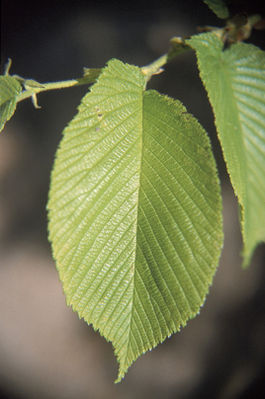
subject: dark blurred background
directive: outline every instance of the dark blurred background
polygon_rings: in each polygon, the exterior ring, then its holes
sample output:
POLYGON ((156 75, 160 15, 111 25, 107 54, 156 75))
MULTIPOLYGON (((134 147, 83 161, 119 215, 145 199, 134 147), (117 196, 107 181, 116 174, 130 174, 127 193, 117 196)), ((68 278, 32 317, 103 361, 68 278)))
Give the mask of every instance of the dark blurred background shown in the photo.
MULTIPOLYGON (((41 109, 35 110, 30 100, 20 103, 15 116, 6 126, 0 137, 0 399, 53 399, 94 398, 141 399, 148 398, 179 399, 202 398, 265 398, 263 366, 265 358, 264 297, 264 245, 257 248, 250 268, 244 272, 241 268, 241 239, 239 228, 237 206, 227 175, 215 131, 211 110, 197 72, 195 56, 191 51, 180 56, 166 67, 164 73, 153 78, 149 86, 182 101, 191 113, 195 115, 206 129, 212 141, 222 183, 225 241, 221 261, 205 305, 197 318, 191 321, 185 329, 143 356, 131 367, 124 381, 117 385, 112 384, 117 374, 117 366, 111 346, 73 313, 66 305, 47 239, 46 222, 46 205, 50 171, 63 128, 71 120, 82 97, 88 88, 82 87, 40 94, 38 100, 41 109)), ((9 57, 13 61, 11 73, 42 82, 70 79, 82 76, 82 67, 101 67, 112 57, 140 66, 146 65, 167 51, 170 37, 195 34, 197 26, 209 25, 222 26, 222 22, 200 1, 173 1, 133 2, 129 5, 120 1, 66 1, 24 2, 2 0, 1 5, 1 69, 9 57)), ((249 41, 264 48, 264 31, 255 31, 249 41)), ((234 1, 233 8, 252 7, 251 12, 257 12, 254 2, 234 1)))

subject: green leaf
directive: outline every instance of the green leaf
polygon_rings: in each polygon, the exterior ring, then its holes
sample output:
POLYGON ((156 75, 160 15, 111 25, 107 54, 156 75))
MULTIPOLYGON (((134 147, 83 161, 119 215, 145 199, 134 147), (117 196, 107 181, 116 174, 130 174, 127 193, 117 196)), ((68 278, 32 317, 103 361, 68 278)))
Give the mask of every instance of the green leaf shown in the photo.
POLYGON ((196 315, 204 301, 217 266, 222 244, 222 223, 220 186, 208 137, 195 118, 188 114, 182 104, 154 91, 145 91, 145 79, 139 68, 125 64, 117 60, 111 60, 90 92, 83 99, 78 113, 65 130, 57 155, 52 175, 48 206, 50 239, 67 300, 74 310, 113 344, 120 366, 118 381, 122 378, 133 361, 186 324, 187 320, 196 315))
POLYGON ((2 131, 6 122, 11 118, 15 111, 16 107, 16 103, 17 97, 21 92, 22 88, 20 84, 16 79, 12 77, 7 75, 8 76, 0 76, 0 132, 2 131))
POLYGON ((229 11, 225 3, 225 1, 221 0, 203 0, 205 4, 207 4, 210 9, 221 19, 225 19, 229 17, 229 11))
POLYGON ((208 93, 215 117, 216 126, 233 187, 241 208, 241 225, 244 247, 243 253, 245 266, 249 263, 253 252, 258 243, 265 241, 265 53, 253 45, 242 43, 232 45, 229 49, 222 51, 223 44, 219 38, 213 34, 208 33, 193 37, 188 43, 196 50, 201 77, 208 93))
POLYGON ((91 83, 94 83, 100 74, 101 73, 101 69, 99 68, 90 68, 84 67, 83 70, 83 77, 88 78, 90 78, 91 83))

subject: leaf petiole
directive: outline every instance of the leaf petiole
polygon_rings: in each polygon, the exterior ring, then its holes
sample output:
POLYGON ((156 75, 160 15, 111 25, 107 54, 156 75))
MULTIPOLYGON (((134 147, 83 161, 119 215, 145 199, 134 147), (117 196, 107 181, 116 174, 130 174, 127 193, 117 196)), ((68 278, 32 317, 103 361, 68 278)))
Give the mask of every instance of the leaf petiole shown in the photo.
MULTIPOLYGON (((16 78, 22 83, 25 89, 17 98, 17 103, 31 97, 36 104, 36 95, 40 93, 45 91, 61 89, 90 84, 94 83, 100 74, 101 72, 101 68, 84 68, 84 72, 83 77, 76 79, 69 80, 56 82, 51 82, 39 84, 39 83, 31 80, 27 80, 15 75, 13 76, 16 78), (33 81, 36 84, 32 84, 33 81)), ((192 49, 187 45, 186 46, 184 39, 177 37, 173 37, 170 41, 170 47, 168 53, 162 56, 148 65, 141 68, 142 73, 145 75, 146 83, 150 80, 152 76, 163 72, 162 67, 168 62, 184 51, 192 49)), ((8 71, 10 67, 8 63, 8 71)))
POLYGON ((94 83, 101 71, 99 67, 98 69, 91 69, 93 70, 86 69, 84 72, 84 76, 80 78, 76 79, 69 80, 56 82, 43 83, 38 85, 28 84, 32 81, 26 80, 23 82, 25 89, 17 98, 17 103, 31 97, 36 97, 36 95, 42 92, 52 90, 61 89, 84 85, 94 83))

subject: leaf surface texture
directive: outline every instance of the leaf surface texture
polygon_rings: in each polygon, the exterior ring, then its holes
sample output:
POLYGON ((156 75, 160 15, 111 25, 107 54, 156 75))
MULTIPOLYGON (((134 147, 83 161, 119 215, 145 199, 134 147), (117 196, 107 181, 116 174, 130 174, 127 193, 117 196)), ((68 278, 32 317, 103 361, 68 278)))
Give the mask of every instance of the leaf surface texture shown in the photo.
POLYGON ((208 137, 197 121, 188 113, 181 103, 152 91, 145 91, 145 79, 139 68, 111 59, 90 92, 83 99, 76 116, 65 130, 57 155, 52 176, 49 200, 49 228, 53 251, 68 303, 83 318, 113 344, 120 367, 117 382, 121 379, 133 361, 186 324, 187 320, 196 315, 204 301, 217 266, 223 240, 220 187, 208 137))

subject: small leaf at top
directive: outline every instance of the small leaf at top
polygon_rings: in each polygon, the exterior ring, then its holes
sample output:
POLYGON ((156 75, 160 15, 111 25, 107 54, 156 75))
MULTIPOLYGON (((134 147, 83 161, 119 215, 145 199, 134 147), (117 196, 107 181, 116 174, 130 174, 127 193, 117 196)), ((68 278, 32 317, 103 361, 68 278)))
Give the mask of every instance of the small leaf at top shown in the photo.
POLYGON ((229 17, 229 11, 225 3, 225 1, 221 0, 203 0, 205 4, 207 4, 210 9, 221 19, 225 19, 229 17))
POLYGON ((91 83, 94 83, 100 74, 101 73, 101 69, 99 68, 90 68, 84 67, 83 70, 83 77, 92 79, 91 80, 91 83))
POLYGON ((23 84, 26 90, 45 88, 45 85, 42 84, 32 79, 24 79, 23 82, 23 84))
POLYGON ((188 320, 196 315, 203 304, 217 266, 222 244, 222 220, 220 186, 208 137, 198 122, 190 115, 179 101, 175 101, 154 91, 145 91, 145 79, 139 68, 112 59, 90 91, 83 99, 77 115, 66 128, 57 155, 52 175, 48 206, 49 212, 49 229, 53 252, 68 302, 74 310, 113 344, 120 367, 117 381, 121 380, 129 367, 141 354, 152 348, 186 324, 188 320))
POLYGON ((244 259, 244 266, 248 264, 255 248, 260 242, 265 241, 265 52, 250 44, 240 43, 232 45, 229 49, 223 51, 223 42, 212 32, 194 36, 187 42, 196 50, 201 78, 208 93, 215 117, 215 122, 219 138, 222 146, 224 157, 233 187, 241 208, 241 225, 244 247, 243 253, 244 259))
POLYGON ((17 96, 21 93, 22 89, 21 85, 18 80, 11 76, 7 75, 3 76, 0 76, 0 132, 2 131, 6 122, 11 118, 14 113, 16 108, 17 96))

